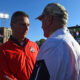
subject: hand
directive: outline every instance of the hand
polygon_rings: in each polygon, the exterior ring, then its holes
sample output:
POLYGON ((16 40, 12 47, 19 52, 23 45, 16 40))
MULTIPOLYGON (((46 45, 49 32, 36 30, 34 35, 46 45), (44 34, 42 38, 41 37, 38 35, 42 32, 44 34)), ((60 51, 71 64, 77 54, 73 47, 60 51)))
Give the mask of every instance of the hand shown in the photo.
POLYGON ((5 75, 4 78, 7 80, 14 80, 8 76, 5 75))

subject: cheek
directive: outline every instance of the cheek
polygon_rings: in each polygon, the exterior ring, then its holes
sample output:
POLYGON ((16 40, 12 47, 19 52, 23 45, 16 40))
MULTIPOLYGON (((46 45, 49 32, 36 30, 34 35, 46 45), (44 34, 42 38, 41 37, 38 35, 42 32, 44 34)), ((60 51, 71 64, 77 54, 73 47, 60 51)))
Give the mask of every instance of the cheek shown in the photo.
POLYGON ((15 32, 19 32, 19 28, 15 27, 17 28, 13 28, 14 33, 15 32))
POLYGON ((45 23, 42 23, 42 29, 45 30, 47 26, 45 23))

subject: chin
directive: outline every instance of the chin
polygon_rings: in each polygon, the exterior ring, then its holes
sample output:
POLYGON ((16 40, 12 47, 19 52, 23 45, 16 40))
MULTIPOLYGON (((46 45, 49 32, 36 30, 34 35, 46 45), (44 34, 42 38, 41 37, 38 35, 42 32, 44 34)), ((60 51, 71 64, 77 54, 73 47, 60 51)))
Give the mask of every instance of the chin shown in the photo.
POLYGON ((24 35, 24 38, 26 38, 26 35, 24 35))
POLYGON ((49 36, 44 34, 44 37, 48 38, 49 36))

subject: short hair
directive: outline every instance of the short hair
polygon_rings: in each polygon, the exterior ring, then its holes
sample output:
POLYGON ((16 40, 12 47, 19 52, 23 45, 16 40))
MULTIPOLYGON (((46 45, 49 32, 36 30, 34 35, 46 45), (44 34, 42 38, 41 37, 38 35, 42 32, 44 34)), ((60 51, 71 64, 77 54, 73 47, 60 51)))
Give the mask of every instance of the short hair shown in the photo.
POLYGON ((18 17, 21 16, 28 17, 29 18, 28 14, 22 11, 17 11, 15 12, 14 12, 11 18, 11 23, 15 23, 18 17))

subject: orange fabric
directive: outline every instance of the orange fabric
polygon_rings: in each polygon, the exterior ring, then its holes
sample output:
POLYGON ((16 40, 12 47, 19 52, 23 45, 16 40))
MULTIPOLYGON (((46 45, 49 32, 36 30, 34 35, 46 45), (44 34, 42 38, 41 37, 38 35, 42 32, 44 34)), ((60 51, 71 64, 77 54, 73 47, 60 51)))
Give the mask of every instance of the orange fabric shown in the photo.
POLYGON ((27 39, 26 42, 27 42, 24 48, 18 45, 11 40, 9 38, 9 41, 5 43, 0 46, 0 80, 7 80, 3 77, 6 75, 12 78, 14 79, 12 80, 29 80, 29 78, 31 74, 35 64, 37 54, 39 50, 39 49, 36 43, 33 42, 27 39))

